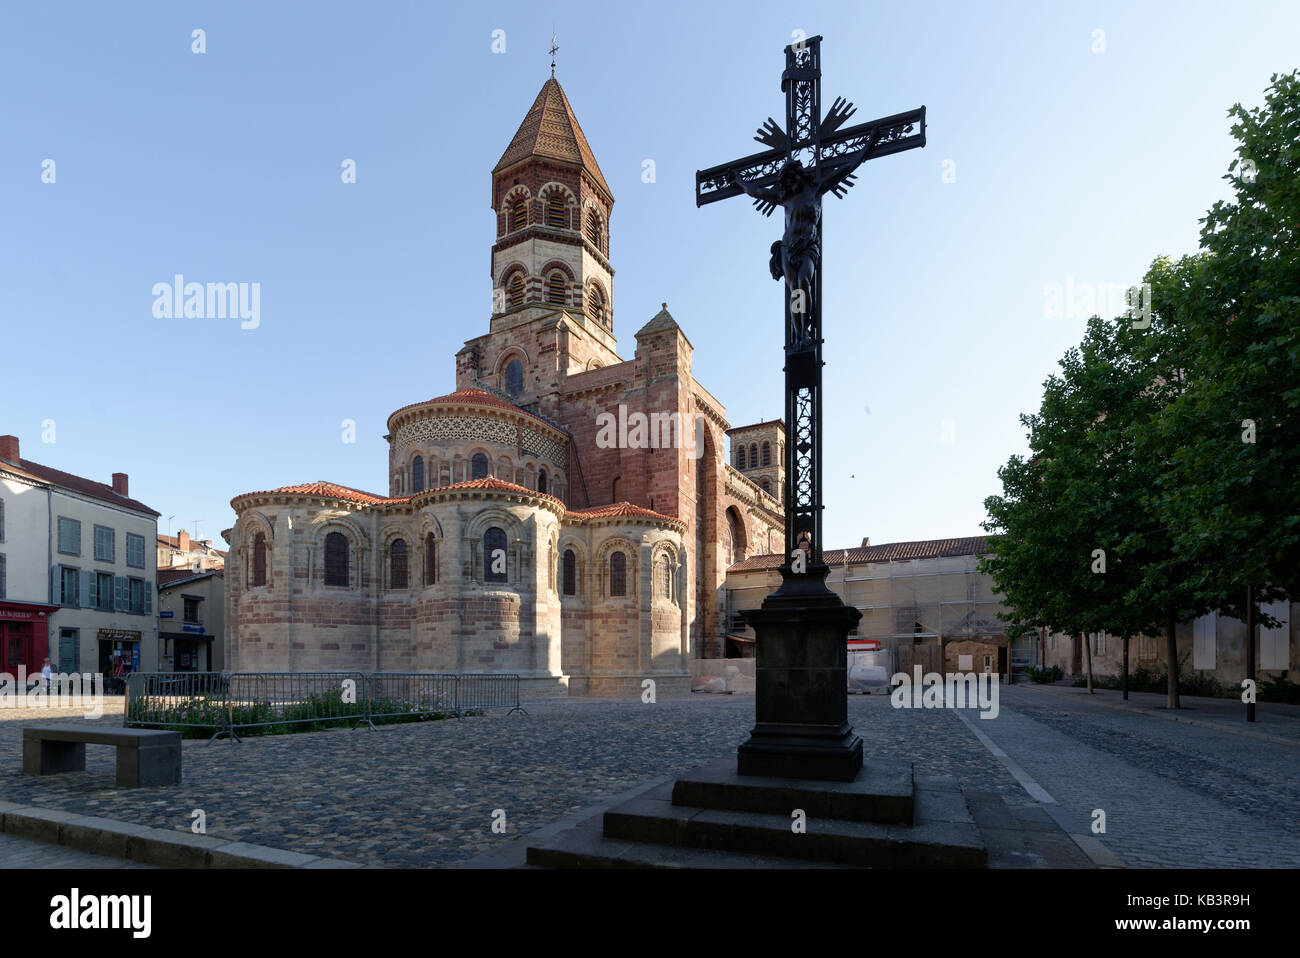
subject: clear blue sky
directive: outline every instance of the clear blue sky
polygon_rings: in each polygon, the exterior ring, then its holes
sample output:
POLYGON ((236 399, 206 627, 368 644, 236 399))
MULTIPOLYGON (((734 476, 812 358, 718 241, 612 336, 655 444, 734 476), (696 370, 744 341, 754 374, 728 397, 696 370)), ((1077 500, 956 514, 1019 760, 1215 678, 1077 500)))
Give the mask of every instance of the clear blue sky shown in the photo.
POLYGON ((1083 329, 1086 315, 1046 316, 1046 283, 1134 284, 1155 256, 1193 251, 1204 210, 1227 192, 1229 105, 1261 103, 1270 74, 1297 66, 1300 5, 1183 3, 806 4, 792 17, 786 3, 700 4, 518 3, 129 3, 6 4, 0 12, 0 432, 19 435, 26 458, 105 481, 114 470, 130 473, 132 494, 205 537, 231 525, 233 494, 315 479, 386 490, 385 418, 396 407, 452 390, 456 349, 488 328, 492 231, 489 173, 548 75, 551 28, 559 32, 558 73, 617 200, 611 224, 616 334, 630 359, 634 333, 666 301, 695 346, 695 372, 738 424, 781 415, 781 291, 767 275, 768 246, 781 230, 742 200, 695 208, 694 171, 758 149, 751 136, 766 116, 782 117, 782 49, 796 29, 822 35, 824 103, 842 94, 858 105, 855 122, 926 104, 929 146, 868 164, 845 200, 828 199, 826 215, 827 546, 978 534, 998 466, 1026 445, 1018 414, 1037 409, 1042 382, 1083 329), (154 318, 152 287, 178 273, 197 281, 261 283, 261 323, 154 318), (343 159, 357 161, 357 184, 340 182, 343 159), (341 442, 341 420, 357 421, 357 443, 341 442), (206 30, 206 54, 191 53, 192 29, 206 30), (56 160, 56 183, 40 182, 44 159, 56 160), (657 182, 641 182, 643 159, 655 160, 657 182), (56 442, 43 446, 41 421, 54 420, 56 442), (506 54, 491 52, 495 29, 505 30, 506 54), (953 160, 957 182, 943 182, 944 160, 953 160))

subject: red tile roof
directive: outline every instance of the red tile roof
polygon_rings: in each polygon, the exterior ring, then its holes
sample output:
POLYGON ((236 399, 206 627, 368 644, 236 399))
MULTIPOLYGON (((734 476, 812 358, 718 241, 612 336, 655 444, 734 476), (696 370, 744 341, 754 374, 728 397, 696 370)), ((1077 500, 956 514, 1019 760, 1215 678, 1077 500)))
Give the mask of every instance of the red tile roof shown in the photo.
POLYGON ((366 504, 408 502, 411 497, 392 498, 380 496, 367 492, 325 481, 316 482, 280 487, 272 490, 244 493, 233 498, 232 502, 249 496, 287 494, 327 497, 366 504))
MULTIPOLYGON (((832 567, 847 564, 855 564, 970 555, 982 555, 988 551, 986 537, 968 537, 937 540, 926 540, 892 543, 823 552, 823 561, 832 567)), ((780 554, 766 554, 748 558, 729 567, 727 572, 742 572, 778 568, 786 558, 780 554)))
POLYGON ((564 91, 556 79, 552 77, 546 81, 518 130, 493 170, 494 174, 530 157, 536 156, 581 165, 607 195, 613 195, 602 174, 564 91))
POLYGON ((570 510, 566 515, 578 518, 600 518, 630 516, 648 517, 653 519, 680 522, 677 518, 634 505, 627 501, 621 501, 616 503, 579 510, 570 510))
POLYGON ((448 486, 432 488, 426 492, 438 492, 456 490, 479 489, 495 491, 521 493, 546 499, 562 504, 558 498, 517 484, 493 477, 487 477, 452 484, 448 486))
POLYGON ((39 479, 78 493, 125 508, 159 517, 160 513, 137 500, 117 494, 110 485, 101 483, 45 466, 26 459, 19 459, 13 464, 29 475, 39 479))

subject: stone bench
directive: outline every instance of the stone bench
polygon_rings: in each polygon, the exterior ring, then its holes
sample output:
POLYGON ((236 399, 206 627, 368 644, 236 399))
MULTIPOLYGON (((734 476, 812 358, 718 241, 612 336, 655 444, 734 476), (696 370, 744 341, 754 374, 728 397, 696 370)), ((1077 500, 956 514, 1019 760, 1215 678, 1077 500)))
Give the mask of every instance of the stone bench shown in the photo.
POLYGON ((24 727, 23 732, 23 770, 25 774, 44 775, 70 771, 85 771, 85 744, 116 746, 116 782, 119 787, 131 788, 181 783, 181 733, 174 731, 96 726, 44 725, 24 727))

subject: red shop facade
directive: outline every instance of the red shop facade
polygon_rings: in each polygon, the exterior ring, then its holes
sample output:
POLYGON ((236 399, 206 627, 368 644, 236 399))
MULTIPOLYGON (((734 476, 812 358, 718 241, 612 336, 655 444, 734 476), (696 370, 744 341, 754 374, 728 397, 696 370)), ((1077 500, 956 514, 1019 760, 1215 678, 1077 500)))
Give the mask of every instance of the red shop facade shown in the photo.
POLYGON ((28 675, 39 673, 49 652, 49 617, 59 606, 26 602, 0 601, 0 671, 16 676, 19 666, 24 666, 28 675))

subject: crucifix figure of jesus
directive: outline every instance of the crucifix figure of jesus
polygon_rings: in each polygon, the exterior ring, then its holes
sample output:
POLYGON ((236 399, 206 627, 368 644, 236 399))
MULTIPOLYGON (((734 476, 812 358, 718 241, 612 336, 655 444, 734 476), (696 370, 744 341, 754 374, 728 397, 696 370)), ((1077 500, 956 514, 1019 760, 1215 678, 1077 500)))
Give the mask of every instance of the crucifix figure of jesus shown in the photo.
POLYGON ((822 321, 821 310, 822 198, 828 191, 841 198, 855 182, 857 169, 865 161, 925 145, 925 107, 844 128, 844 123, 856 110, 850 102, 838 97, 823 119, 821 112, 820 36, 798 41, 786 47, 782 89, 786 97, 786 121, 783 127, 770 117, 754 136, 768 150, 696 173, 697 206, 743 194, 752 198, 757 209, 767 217, 779 206, 785 211, 785 227, 782 239, 771 244, 771 276, 785 283, 786 425, 791 437, 786 446, 786 549, 799 548, 807 561, 794 570, 787 561, 782 574, 817 575, 821 564, 821 371, 822 321))
POLYGON ((785 281, 790 299, 788 311, 789 341, 794 349, 805 349, 820 332, 815 322, 819 315, 818 306, 815 302, 817 277, 821 258, 821 198, 827 191, 846 189, 852 185, 853 171, 864 160, 879 138, 879 131, 874 131, 853 162, 839 167, 823 178, 804 168, 799 159, 786 159, 774 187, 760 187, 748 181, 737 171, 732 174, 732 182, 756 201, 756 205, 768 215, 778 205, 785 209, 785 227, 783 239, 772 243, 770 268, 773 279, 785 281))
POLYGON ((784 236, 771 246, 770 274, 785 283, 785 421, 789 436, 785 448, 785 560, 779 569, 783 582, 757 609, 744 611, 744 623, 755 630, 755 726, 738 751, 738 775, 853 781, 863 765, 863 744, 847 719, 847 634, 860 621, 860 610, 846 604, 824 584, 829 570, 822 560, 821 497, 822 197, 829 191, 840 197, 852 186, 857 168, 867 160, 925 145, 925 107, 843 129, 854 107, 838 98, 823 119, 820 100, 820 36, 786 46, 782 89, 787 100, 784 128, 769 118, 755 137, 768 150, 697 173, 697 206, 744 193, 766 217, 780 205, 786 214, 784 236))

